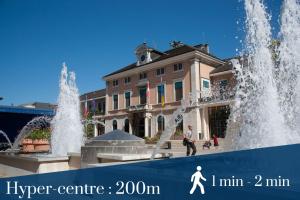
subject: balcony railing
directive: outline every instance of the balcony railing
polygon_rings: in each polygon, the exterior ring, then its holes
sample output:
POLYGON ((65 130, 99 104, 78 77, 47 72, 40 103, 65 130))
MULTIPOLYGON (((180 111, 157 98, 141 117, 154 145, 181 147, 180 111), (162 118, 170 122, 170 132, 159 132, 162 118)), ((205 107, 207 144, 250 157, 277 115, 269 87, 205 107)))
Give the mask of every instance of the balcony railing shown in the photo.
POLYGON ((138 104, 140 105, 136 105, 130 106, 128 107, 128 111, 138 111, 147 110, 151 110, 152 109, 152 105, 146 104, 138 104))
POLYGON ((199 104, 200 103, 209 103, 226 101, 234 99, 235 93, 233 89, 228 87, 223 87, 225 88, 213 88, 208 90, 204 90, 200 92, 199 104))

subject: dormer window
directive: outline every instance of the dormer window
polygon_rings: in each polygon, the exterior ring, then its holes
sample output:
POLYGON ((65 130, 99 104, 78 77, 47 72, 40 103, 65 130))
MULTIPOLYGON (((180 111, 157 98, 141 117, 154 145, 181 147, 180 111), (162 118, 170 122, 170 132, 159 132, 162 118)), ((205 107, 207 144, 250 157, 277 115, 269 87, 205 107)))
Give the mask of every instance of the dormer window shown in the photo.
POLYGON ((118 80, 113 80, 113 86, 116 87, 119 85, 118 82, 118 80))
POLYGON ((147 73, 143 72, 144 73, 140 73, 139 79, 142 80, 147 78, 147 73))

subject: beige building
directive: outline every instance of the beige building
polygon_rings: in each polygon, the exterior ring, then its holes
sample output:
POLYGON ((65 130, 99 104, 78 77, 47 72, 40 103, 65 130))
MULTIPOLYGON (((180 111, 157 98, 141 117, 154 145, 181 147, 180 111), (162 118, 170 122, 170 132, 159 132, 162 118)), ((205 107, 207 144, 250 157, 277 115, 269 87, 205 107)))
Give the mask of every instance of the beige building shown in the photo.
MULTIPOLYGON (((177 43, 169 50, 164 52, 151 48, 144 43, 136 48, 135 53, 137 61, 103 77, 106 82, 105 105, 105 111, 104 115, 99 114, 94 117, 105 122, 105 133, 114 129, 121 129, 141 137, 152 137, 166 129, 166 127, 175 122, 170 121, 172 115, 180 105, 182 99, 188 98, 191 93, 197 96, 197 103, 187 109, 183 117, 183 122, 179 124, 174 132, 173 139, 179 139, 183 133, 187 131, 187 125, 192 125, 195 137, 198 139, 208 139, 212 133, 221 137, 225 137, 226 123, 229 113, 229 107, 232 97, 232 88, 235 82, 232 71, 232 67, 227 61, 210 54, 208 45, 199 45, 193 46, 177 43)), ((80 100, 84 103, 84 94, 80 100)))

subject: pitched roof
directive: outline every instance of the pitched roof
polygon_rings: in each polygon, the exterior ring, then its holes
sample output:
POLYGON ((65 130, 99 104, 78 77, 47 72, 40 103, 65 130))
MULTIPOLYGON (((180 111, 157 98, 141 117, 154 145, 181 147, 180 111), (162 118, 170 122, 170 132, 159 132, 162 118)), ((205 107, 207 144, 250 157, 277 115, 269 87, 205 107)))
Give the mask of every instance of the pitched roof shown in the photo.
POLYGON ((82 94, 81 96, 80 94, 80 100, 92 99, 96 98, 103 97, 106 95, 106 89, 101 89, 99 90, 98 90, 82 94))
POLYGON ((221 59, 203 50, 203 48, 199 48, 203 46, 201 45, 192 46, 186 45, 182 45, 182 46, 165 51, 161 56, 154 60, 148 63, 142 65, 138 65, 138 67, 136 62, 129 65, 120 69, 109 74, 104 76, 104 78, 113 75, 130 70, 136 68, 144 66, 148 64, 153 63, 170 58, 176 56, 194 51, 198 51, 217 59, 221 60, 221 59))
POLYGON ((210 74, 214 74, 222 72, 228 71, 233 69, 233 66, 231 62, 229 61, 228 61, 223 65, 221 65, 217 66, 217 68, 211 71, 210 74))

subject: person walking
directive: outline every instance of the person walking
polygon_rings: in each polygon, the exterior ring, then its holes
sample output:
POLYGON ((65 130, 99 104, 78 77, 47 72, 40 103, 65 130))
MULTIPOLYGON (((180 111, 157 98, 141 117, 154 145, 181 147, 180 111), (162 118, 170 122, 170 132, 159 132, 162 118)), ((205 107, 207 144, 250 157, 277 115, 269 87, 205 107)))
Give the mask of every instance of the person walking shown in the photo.
POLYGON ((186 134, 184 135, 184 139, 186 143, 187 150, 186 155, 189 156, 190 154, 190 149, 192 149, 192 154, 190 155, 195 155, 197 150, 196 151, 195 140, 193 139, 192 126, 190 125, 188 125, 188 130, 186 134))

